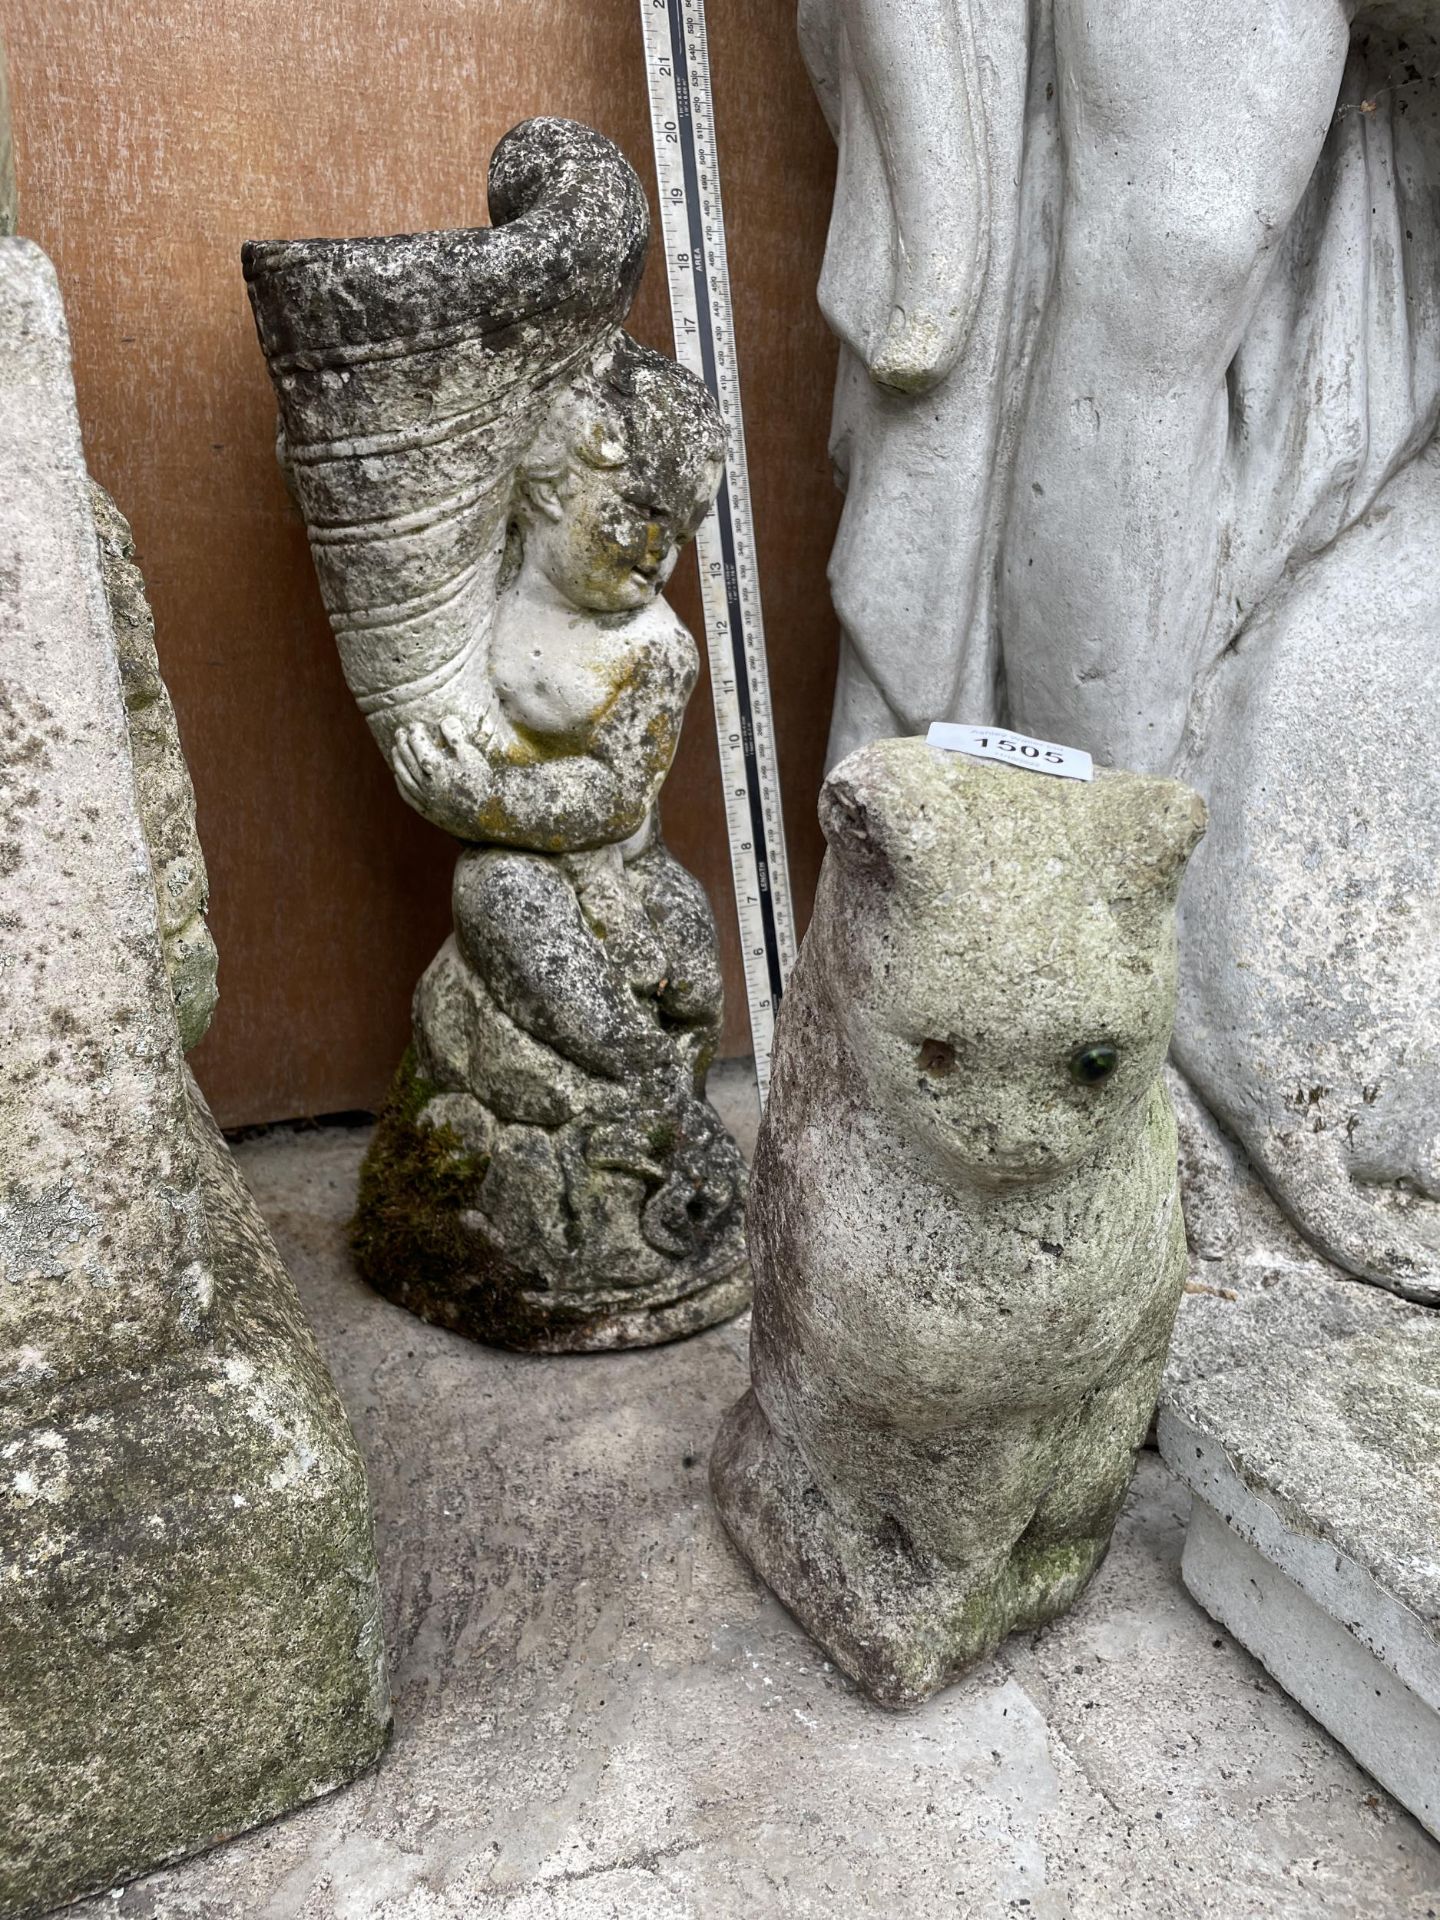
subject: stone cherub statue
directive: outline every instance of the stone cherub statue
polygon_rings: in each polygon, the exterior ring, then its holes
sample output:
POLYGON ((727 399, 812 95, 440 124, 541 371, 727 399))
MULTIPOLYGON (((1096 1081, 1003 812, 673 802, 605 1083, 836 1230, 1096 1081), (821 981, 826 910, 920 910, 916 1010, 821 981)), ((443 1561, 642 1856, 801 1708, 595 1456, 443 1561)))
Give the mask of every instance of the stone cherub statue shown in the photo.
POLYGON ((602 1349, 671 1339, 736 1312, 747 1300, 741 1160, 702 1092, 723 1012, 714 926, 702 889, 665 851, 655 811, 699 665, 695 644, 660 596, 719 485, 725 449, 717 411, 697 380, 621 332, 649 241, 644 194, 623 156, 596 132, 562 120, 532 120, 497 146, 490 173, 491 229, 381 239, 248 245, 244 272, 281 411, 281 456, 303 514, 346 677, 407 801, 465 844, 454 878, 455 932, 418 984, 412 1044, 365 1165, 355 1232, 357 1258, 371 1283, 421 1315, 475 1336, 540 1352, 602 1349))
POLYGON ((1433 983, 1440 914, 1440 602, 1429 557, 1440 534, 1440 221, 1440 21, 1430 0, 1207 0, 1204 6, 1117 0, 799 0, 801 41, 841 150, 821 300, 842 345, 833 449, 848 495, 830 576, 844 633, 831 754, 938 719, 995 720, 1087 749, 1108 764, 1179 776, 1205 793, 1214 821, 1186 895, 1176 1057, 1213 1116, 1236 1134, 1277 1200, 1318 1249, 1345 1270, 1430 1303, 1440 1300, 1440 1000, 1433 983))
POLYGON ((813 918, 778 1022, 775 1072, 754 1161, 747 1224, 756 1284, 749 1391, 724 1420, 712 1463, 712 1486, 728 1530, 754 1566, 838 1664, 886 1707, 916 1706, 1018 1628, 1040 1625, 1071 1605, 1104 1555, 1153 1411, 1186 1269, 1173 1112, 1162 1075, 1176 996, 1175 895, 1206 815, 1198 797, 1172 780, 1101 771, 1092 785, 1045 778, 947 755, 917 739, 888 739, 856 752, 829 776, 820 800, 827 850, 813 918))

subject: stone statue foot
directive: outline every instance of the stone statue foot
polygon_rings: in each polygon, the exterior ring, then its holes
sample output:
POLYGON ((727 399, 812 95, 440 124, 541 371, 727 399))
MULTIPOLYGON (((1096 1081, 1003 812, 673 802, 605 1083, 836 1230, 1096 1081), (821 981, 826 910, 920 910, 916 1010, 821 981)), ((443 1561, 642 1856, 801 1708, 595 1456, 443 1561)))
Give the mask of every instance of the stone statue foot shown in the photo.
MULTIPOLYGON (((1012 1631, 1040 1626, 1072 1606, 1108 1549, 1116 1503, 1108 1495, 1095 1531, 1050 1535, 1042 1512, 1013 1547, 979 1571, 920 1557, 896 1522, 869 1529, 842 1517, 816 1482, 798 1452, 775 1433, 752 1389, 725 1417, 710 1466, 712 1491, 728 1533, 754 1569, 823 1649, 877 1704, 894 1711, 914 1710, 981 1660, 1012 1631)), ((1127 1447, 1119 1485, 1129 1482, 1130 1454, 1127 1447)))
POLYGON ((1347 1272, 1421 1304, 1440 1305, 1440 1204, 1403 1170, 1362 1175, 1348 1163, 1344 1148, 1302 1129, 1286 1128, 1252 1134, 1247 1144, 1265 1182, 1285 1212, 1318 1249, 1347 1272))

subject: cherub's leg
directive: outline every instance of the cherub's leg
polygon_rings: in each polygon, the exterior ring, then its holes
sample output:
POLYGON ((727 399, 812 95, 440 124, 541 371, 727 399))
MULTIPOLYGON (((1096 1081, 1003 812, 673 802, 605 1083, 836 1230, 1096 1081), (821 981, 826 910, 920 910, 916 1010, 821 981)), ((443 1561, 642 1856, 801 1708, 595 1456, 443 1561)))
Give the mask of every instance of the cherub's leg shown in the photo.
POLYGON ((665 1038, 643 1011, 628 984, 611 962, 602 940, 586 926, 573 887, 555 861, 539 855, 496 849, 477 849, 463 854, 457 866, 452 894, 459 947, 504 1011, 521 1027, 591 1073, 616 1080, 666 1061, 665 1038))
POLYGON ((1108 762, 1167 771, 1179 743, 1213 595, 1228 414, 1225 376, 1271 261, 1316 163, 1330 122, 1348 48, 1347 0, 1105 0, 1055 0, 1055 22, 1066 187, 1060 260, 1026 404, 1003 562, 1002 640, 1011 719, 1025 730, 1087 747, 1108 762))
POLYGON ((627 865, 626 874, 639 893, 647 914, 664 942, 668 974, 657 995, 664 1016, 676 1025, 703 1029, 708 1039, 717 1038, 723 1017, 723 989, 715 921, 704 888, 658 839, 627 865))

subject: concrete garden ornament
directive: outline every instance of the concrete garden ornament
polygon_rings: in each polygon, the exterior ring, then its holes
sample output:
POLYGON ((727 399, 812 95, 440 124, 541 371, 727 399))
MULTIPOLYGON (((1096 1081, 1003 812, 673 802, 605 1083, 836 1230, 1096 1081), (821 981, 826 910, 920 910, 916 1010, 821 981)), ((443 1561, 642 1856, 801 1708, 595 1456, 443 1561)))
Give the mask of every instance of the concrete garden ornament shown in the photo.
POLYGON ((702 890, 663 847, 655 811, 699 665, 695 645, 660 595, 720 483, 724 451, 717 413, 699 382, 621 332, 649 242, 644 192, 622 155, 597 133, 562 120, 521 125, 496 148, 490 175, 491 229, 374 239, 248 245, 243 259, 256 321, 280 405, 282 458, 302 512, 346 677, 406 800, 465 844, 453 880, 454 932, 416 989, 413 1042, 365 1167, 354 1245, 375 1286, 424 1316, 478 1337, 545 1352, 641 1345, 685 1334, 735 1312, 747 1299, 740 1157, 702 1094, 723 1011, 714 926, 702 890))
POLYGON ((1039 1625, 1072 1604, 1103 1556, 1154 1407, 1185 1271, 1174 1118, 1162 1077, 1176 996, 1176 889, 1205 822, 1199 798, 1171 780, 1103 771, 1090 784, 1007 770, 902 739, 861 749, 829 776, 820 803, 828 848, 813 918, 778 1024, 775 1071, 753 1171, 747 1223, 756 1284, 749 1392, 726 1418, 713 1456, 712 1485, 728 1530, 757 1570, 843 1669, 886 1707, 915 1706, 1018 1628, 1039 1625))
POLYGON ((1424 1300, 1440 1300, 1440 887, 1440 588, 1432 558, 1440 530, 1440 219, 1440 26, 1430 0, 1207 0, 1203 6, 1127 0, 801 0, 801 39, 841 151, 821 300, 842 345, 833 448, 848 494, 831 576, 844 636, 831 754, 938 719, 997 720, 1090 750, 1104 763, 1182 776, 1206 795, 1214 820, 1184 907, 1177 1058, 1304 1234, 1348 1271, 1424 1300))

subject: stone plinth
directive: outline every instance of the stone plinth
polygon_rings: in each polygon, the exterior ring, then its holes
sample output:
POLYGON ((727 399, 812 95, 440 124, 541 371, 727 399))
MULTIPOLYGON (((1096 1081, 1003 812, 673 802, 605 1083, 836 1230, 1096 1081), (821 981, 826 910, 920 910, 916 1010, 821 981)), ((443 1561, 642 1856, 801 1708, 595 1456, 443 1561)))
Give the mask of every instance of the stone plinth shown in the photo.
POLYGON ((1182 1572, 1194 1596, 1431 1832, 1440 1834, 1440 1449, 1440 1316, 1341 1280, 1293 1268, 1271 1270, 1263 1284, 1190 1298, 1182 1315, 1159 1425, 1161 1454, 1195 1495, 1182 1572))
POLYGON ((33 1915, 269 1818, 341 1782, 375 1760, 388 1734, 388 1698, 365 1482, 350 1432, 279 1259, 187 1072, 156 896, 155 851, 140 791, 75 404, 63 307, 49 261, 27 241, 0 241, 0 804, 0 1555, 0 1916, 33 1915))

